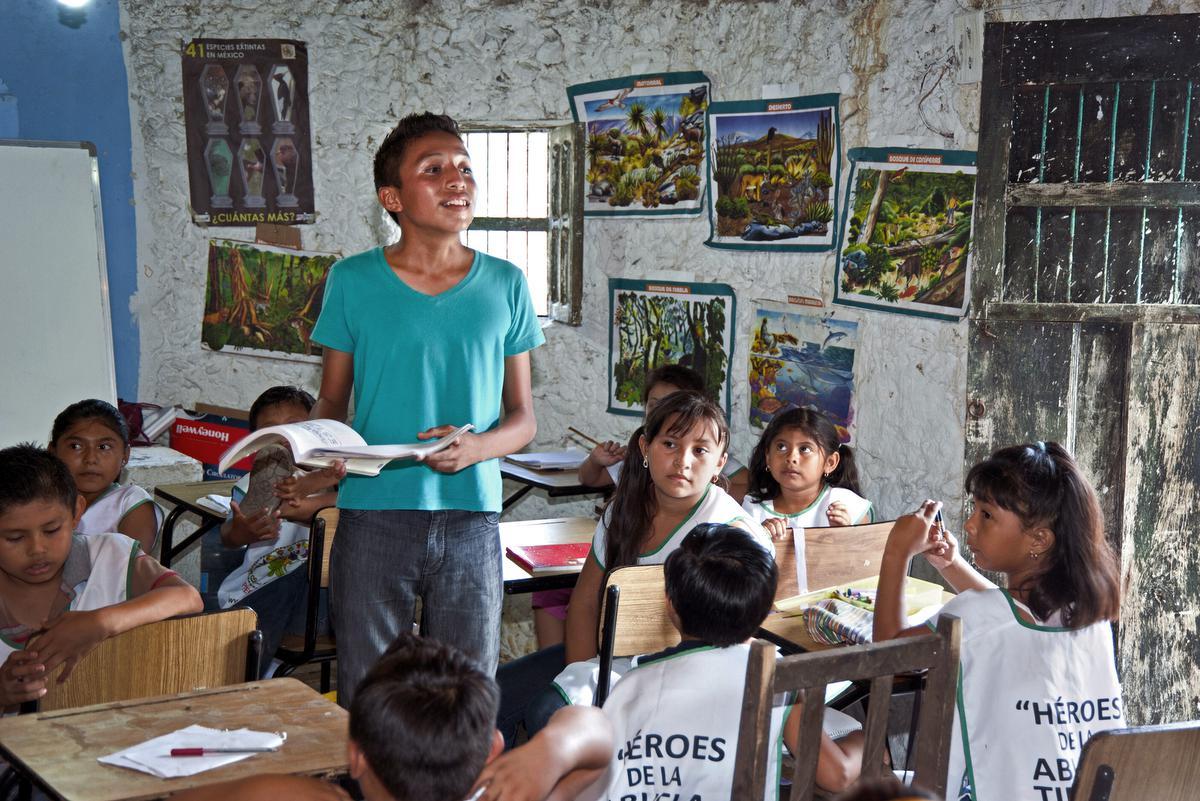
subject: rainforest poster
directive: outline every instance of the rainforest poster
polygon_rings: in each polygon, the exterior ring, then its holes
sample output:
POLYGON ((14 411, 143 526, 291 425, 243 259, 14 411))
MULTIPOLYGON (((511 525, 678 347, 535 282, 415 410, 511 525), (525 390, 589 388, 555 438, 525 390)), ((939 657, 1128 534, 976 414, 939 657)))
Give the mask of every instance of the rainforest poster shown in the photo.
POLYGON ((828 94, 787 99, 714 103, 709 107, 709 156, 707 169, 712 190, 709 194, 710 237, 706 243, 711 247, 780 251, 825 251, 834 248, 839 166, 838 94, 828 94))
POLYGON ((320 312, 328 271, 338 256, 334 254, 302 251, 228 240, 210 240, 205 302, 201 337, 203 346, 209 350, 314 361, 320 361, 321 348, 309 338, 320 312))
POLYGON ((682 72, 648 75, 639 75, 569 86, 568 95, 575 121, 586 124, 584 214, 591 216, 649 217, 700 213, 705 184, 705 119, 710 87, 708 78, 701 72, 682 72))
POLYGON ((609 412, 639 417, 643 415, 644 378, 648 372, 662 365, 682 363, 704 376, 709 394, 721 404, 727 416, 730 410, 730 368, 733 343, 732 327, 736 316, 735 297, 732 288, 723 284, 679 283, 610 278, 610 339, 609 412))
POLYGON ((908 149, 856 148, 849 153, 851 165, 835 286, 834 303, 947 319, 958 319, 966 313, 971 260, 972 214, 976 175, 974 152, 908 149))
POLYGON ((854 362, 859 343, 859 323, 836 317, 832 311, 815 309, 807 311, 763 301, 756 306, 749 361, 750 423, 764 429, 775 415, 792 408, 813 408, 825 414, 835 425, 843 443, 851 443, 854 418, 854 362))

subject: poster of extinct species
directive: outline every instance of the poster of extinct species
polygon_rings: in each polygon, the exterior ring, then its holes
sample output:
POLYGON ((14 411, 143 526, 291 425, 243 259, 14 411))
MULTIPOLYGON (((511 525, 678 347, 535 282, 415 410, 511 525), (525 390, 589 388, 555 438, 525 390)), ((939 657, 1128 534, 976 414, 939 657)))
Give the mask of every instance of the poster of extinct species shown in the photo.
POLYGON ((625 77, 570 86, 567 93, 575 121, 586 124, 586 150, 584 214, 591 216, 654 217, 700 213, 705 184, 704 163, 704 122, 711 84, 702 72, 679 72, 625 77))
POLYGON ((192 220, 201 225, 252 226, 261 223, 297 224, 315 221, 309 120, 307 50, 304 42, 285 40, 241 40, 195 39, 182 46, 184 113, 192 220))
POLYGON ((834 303, 952 320, 962 317, 966 312, 971 261, 972 213, 976 174, 974 152, 913 149, 858 148, 851 150, 846 206, 835 284, 834 303))
POLYGON ((209 350, 318 362, 321 357, 321 347, 309 338, 320 312, 328 271, 339 256, 329 253, 308 252, 228 240, 210 240, 206 294, 201 336, 203 346, 209 350))
POLYGON ((782 251, 826 251, 834 247, 839 165, 838 94, 785 99, 712 103, 709 108, 709 200, 710 236, 706 244, 716 248, 782 251))
POLYGON ((856 321, 838 318, 828 309, 808 309, 760 300, 755 309, 749 363, 750 421, 754 427, 764 428, 775 415, 792 408, 813 408, 825 414, 835 425, 843 444, 852 441, 854 422, 854 362, 859 343, 859 325, 856 321))
POLYGON ((680 283, 616 279, 610 279, 610 343, 609 412, 639 417, 643 415, 644 378, 648 372, 662 365, 684 364, 704 376, 709 394, 720 403, 728 416, 730 408, 730 368, 733 343, 732 328, 736 313, 734 291, 725 284, 680 283))

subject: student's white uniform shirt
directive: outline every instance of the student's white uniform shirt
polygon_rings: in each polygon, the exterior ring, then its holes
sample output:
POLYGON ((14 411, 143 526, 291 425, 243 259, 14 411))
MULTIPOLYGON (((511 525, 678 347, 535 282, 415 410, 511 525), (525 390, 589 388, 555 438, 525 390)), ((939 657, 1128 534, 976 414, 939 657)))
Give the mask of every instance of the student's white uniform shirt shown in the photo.
MULTIPOLYGON (((242 563, 223 580, 218 590, 218 602, 221 609, 230 608, 251 593, 274 580, 281 578, 304 566, 308 558, 310 526, 281 519, 278 538, 272 540, 247 546, 242 563)), ((237 502, 246 495, 250 477, 248 473, 235 484, 232 494, 237 502)))
POLYGON ((1111 625, 1105 622, 1074 630, 1058 627, 1055 618, 1040 626, 1020 619, 1015 601, 1002 589, 963 592, 944 606, 940 614, 957 615, 962 621, 959 686, 947 784, 948 801, 1038 801, 1067 798, 1083 744, 1093 733, 1124 726, 1122 693, 1116 673, 1111 625))
MULTIPOLYGON (((748 517, 736 501, 718 486, 711 484, 684 521, 654 551, 639 555, 636 565, 663 564, 672 551, 678 548, 681 541, 695 526, 704 523, 735 524, 743 528, 774 557, 775 549, 770 537, 757 522, 748 517)), ((552 683, 570 704, 588 705, 592 703, 598 682, 598 657, 584 661, 568 664, 552 683)), ((610 506, 597 525, 591 548, 591 555, 603 570, 608 570, 605 564, 607 541, 607 526, 611 512, 610 506)), ((631 661, 628 657, 614 659, 610 684, 628 669, 631 661)))
MULTIPOLYGON (((581 799, 616 801, 624 799, 731 799, 749 644, 717 648, 703 643, 691 642, 658 654, 642 657, 615 686, 602 709, 615 728, 615 753, 606 773, 581 795, 581 799)), ((771 715, 766 799, 778 799, 782 728, 792 707, 783 696, 777 697, 771 715)))
MULTIPOLYGON (((67 609, 71 611, 89 611, 121 603, 128 599, 135 561, 142 555, 139 542, 124 535, 115 533, 76 535, 62 575, 62 586, 69 589, 73 596, 67 609)), ((0 665, 17 649, 17 644, 0 635, 0 665)))
POLYGON ((163 512, 147 491, 136 485, 123 485, 113 484, 104 494, 88 505, 77 528, 78 532, 84 534, 96 534, 118 532, 121 521, 133 510, 147 503, 153 505, 157 527, 160 529, 163 521, 163 512))
POLYGON ((786 520, 789 526, 803 528, 833 526, 828 517, 828 507, 838 501, 846 507, 852 525, 869 523, 873 521, 873 510, 871 502, 848 489, 826 486, 813 503, 803 510, 793 513, 782 513, 775 511, 772 500, 755 501, 748 494, 742 505, 747 514, 760 523, 771 518, 781 518, 786 520))

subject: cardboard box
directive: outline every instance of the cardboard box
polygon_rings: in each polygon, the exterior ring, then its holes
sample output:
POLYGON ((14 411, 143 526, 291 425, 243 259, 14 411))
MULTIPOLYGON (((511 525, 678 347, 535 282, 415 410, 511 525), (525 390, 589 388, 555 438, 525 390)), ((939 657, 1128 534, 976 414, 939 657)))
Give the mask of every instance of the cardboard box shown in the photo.
POLYGON ((232 445, 249 433, 248 413, 238 410, 213 407, 197 404, 197 411, 179 415, 172 426, 170 436, 170 448, 195 458, 203 464, 203 480, 235 479, 249 472, 253 459, 249 457, 232 466, 229 470, 222 474, 216 469, 221 455, 232 445))

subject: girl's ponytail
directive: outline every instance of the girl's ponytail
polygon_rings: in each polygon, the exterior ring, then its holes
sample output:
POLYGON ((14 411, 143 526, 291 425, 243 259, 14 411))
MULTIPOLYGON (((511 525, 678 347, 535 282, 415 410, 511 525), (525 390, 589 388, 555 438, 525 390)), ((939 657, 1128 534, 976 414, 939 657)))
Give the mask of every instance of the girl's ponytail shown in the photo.
POLYGON ((836 468, 828 474, 826 481, 830 486, 848 489, 856 494, 861 495, 858 473, 853 449, 848 445, 843 443, 836 446, 836 451, 839 455, 839 462, 836 468))

